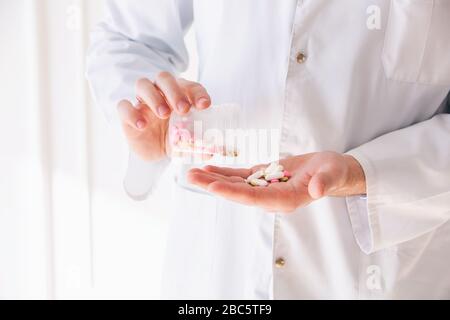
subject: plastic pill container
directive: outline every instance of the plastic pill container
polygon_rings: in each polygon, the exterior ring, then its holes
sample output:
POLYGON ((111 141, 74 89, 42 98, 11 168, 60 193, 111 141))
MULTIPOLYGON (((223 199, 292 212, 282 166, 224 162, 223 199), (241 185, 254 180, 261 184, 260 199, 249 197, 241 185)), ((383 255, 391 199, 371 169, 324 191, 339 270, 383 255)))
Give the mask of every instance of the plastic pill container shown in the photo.
POLYGON ((236 140, 236 135, 241 127, 241 120, 240 105, 232 103, 225 103, 227 104, 214 105, 205 110, 199 110, 194 108, 186 115, 181 116, 176 114, 172 114, 169 124, 169 132, 168 137, 169 153, 175 168, 175 179, 180 186, 187 189, 198 192, 204 192, 188 184, 186 177, 187 173, 190 169, 207 165, 220 165, 232 166, 239 156, 239 152, 236 140))

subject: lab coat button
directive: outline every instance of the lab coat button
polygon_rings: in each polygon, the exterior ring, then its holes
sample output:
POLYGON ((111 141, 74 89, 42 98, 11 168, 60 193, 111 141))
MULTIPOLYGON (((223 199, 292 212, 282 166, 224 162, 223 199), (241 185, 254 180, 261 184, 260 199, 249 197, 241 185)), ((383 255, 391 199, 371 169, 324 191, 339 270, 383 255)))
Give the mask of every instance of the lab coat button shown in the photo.
POLYGON ((280 269, 284 267, 286 263, 284 259, 282 258, 280 258, 276 260, 275 265, 276 267, 280 269))
POLYGON ((302 64, 306 62, 307 58, 306 54, 302 52, 299 52, 297 55, 296 59, 297 63, 302 64))

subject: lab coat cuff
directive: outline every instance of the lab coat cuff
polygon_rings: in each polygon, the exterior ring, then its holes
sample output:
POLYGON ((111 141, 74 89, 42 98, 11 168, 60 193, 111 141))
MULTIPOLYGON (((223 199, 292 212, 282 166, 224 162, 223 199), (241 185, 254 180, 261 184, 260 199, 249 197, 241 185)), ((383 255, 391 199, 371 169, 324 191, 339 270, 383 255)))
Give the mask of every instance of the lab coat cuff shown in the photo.
POLYGON ((127 172, 123 183, 126 193, 133 199, 137 201, 142 201, 147 199, 154 189, 158 180, 162 175, 169 164, 170 160, 166 158, 157 162, 150 162, 140 159, 134 152, 130 152, 127 172))
POLYGON ((367 200, 358 196, 354 196, 352 197, 347 197, 346 199, 348 211, 355 239, 357 243, 360 248, 365 254, 369 254, 373 252, 373 241, 372 230, 370 226, 368 209, 367 208, 367 200))
POLYGON ((375 169, 371 162, 360 152, 356 150, 352 150, 346 154, 353 156, 360 164, 364 171, 366 180, 366 188, 367 192, 366 196, 357 196, 347 197, 346 199, 348 211, 354 234, 357 243, 361 249, 366 254, 370 254, 376 251, 379 246, 379 227, 374 204, 374 200, 376 197, 376 184, 375 169))

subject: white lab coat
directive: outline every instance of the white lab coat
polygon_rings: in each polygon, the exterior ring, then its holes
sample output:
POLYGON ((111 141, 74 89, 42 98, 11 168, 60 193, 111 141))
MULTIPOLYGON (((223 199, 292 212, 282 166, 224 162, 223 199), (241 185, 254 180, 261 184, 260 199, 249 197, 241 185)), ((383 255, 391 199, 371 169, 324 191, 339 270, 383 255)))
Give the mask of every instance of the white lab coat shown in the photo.
MULTIPOLYGON (((288 215, 270 213, 178 188, 175 195, 177 209, 173 213, 164 280, 164 298, 325 299, 348 298, 353 299, 450 298, 450 120, 448 98, 450 87, 450 0, 193 0, 111 0, 107 2, 108 17, 94 32, 88 62, 88 74, 95 98, 111 118, 115 118, 115 104, 122 98, 135 99, 134 81, 143 75, 152 79, 159 70, 166 70, 177 74, 187 67, 188 58, 182 37, 195 19, 200 62, 200 82, 207 88, 215 102, 231 101, 241 103, 243 116, 251 120, 252 127, 281 129, 280 157, 324 150, 350 153, 360 161, 367 177, 368 198, 326 198, 288 215), (299 64, 296 58, 300 51, 306 54, 307 60, 299 64), (284 268, 276 268, 275 261, 280 257, 285 260, 284 268)), ((145 198, 167 160, 157 164, 142 164, 132 156, 127 182, 128 192, 138 198, 145 198)))

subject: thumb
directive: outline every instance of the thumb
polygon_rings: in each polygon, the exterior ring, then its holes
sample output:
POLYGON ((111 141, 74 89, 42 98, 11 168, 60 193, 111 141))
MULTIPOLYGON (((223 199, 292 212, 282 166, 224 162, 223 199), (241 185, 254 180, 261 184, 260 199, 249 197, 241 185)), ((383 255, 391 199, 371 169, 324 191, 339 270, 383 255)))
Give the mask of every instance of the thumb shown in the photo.
POLYGON ((311 177, 311 179, 308 185, 308 190, 309 194, 313 199, 317 200, 322 198, 328 195, 335 185, 335 177, 329 172, 323 171, 319 171, 311 177))

